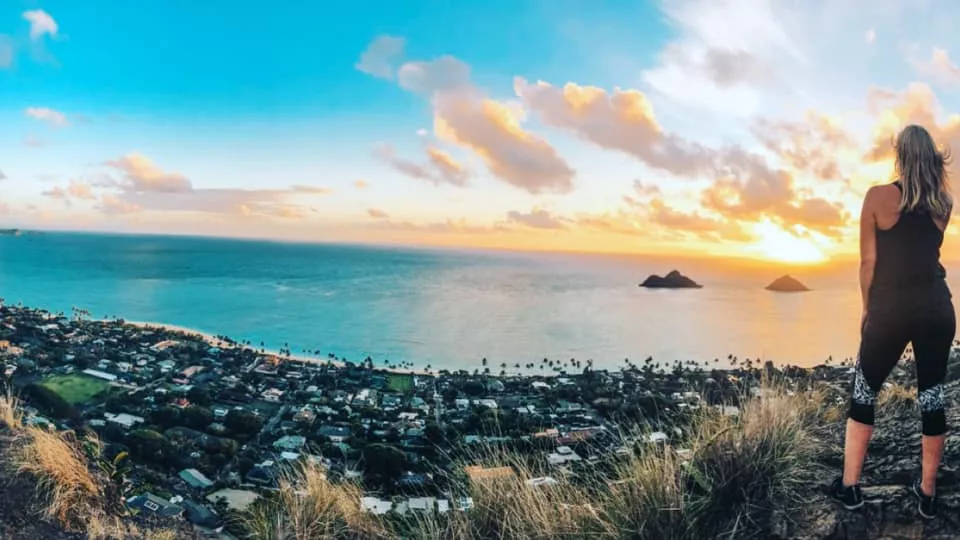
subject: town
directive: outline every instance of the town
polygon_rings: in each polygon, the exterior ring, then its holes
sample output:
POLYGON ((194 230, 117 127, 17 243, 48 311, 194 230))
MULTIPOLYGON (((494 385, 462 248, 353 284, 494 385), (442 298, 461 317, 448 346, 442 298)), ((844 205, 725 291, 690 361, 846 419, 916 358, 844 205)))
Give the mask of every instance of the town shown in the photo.
POLYGON ((490 376, 488 367, 471 372, 379 370, 370 358, 357 365, 335 359, 295 359, 287 349, 276 355, 229 339, 115 320, 95 321, 81 308, 68 315, 0 304, 0 361, 11 389, 25 401, 26 423, 62 430, 94 430, 113 456, 128 451, 131 467, 125 478, 126 506, 161 519, 185 520, 212 536, 223 532, 227 513, 243 511, 277 486, 285 468, 304 459, 322 466, 330 477, 363 485, 363 509, 378 514, 431 511, 444 513, 469 509, 473 501, 443 471, 454 469, 472 479, 510 473, 509 469, 486 467, 474 449, 500 445, 543 465, 544 476, 528 480, 532 486, 547 485, 604 466, 634 445, 664 443, 682 436, 685 416, 700 406, 715 406, 733 414, 742 383, 762 369, 722 370, 655 365, 650 358, 639 366, 627 360, 619 371, 593 370, 589 362, 572 374, 554 368, 549 375, 490 376))

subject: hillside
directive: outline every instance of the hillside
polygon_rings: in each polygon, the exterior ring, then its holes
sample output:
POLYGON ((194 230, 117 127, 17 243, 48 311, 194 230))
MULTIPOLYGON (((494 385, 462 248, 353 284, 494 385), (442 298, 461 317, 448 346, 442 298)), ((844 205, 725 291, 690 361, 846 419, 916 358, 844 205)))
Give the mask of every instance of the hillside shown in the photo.
MULTIPOLYGON (((882 394, 877 430, 864 473, 866 507, 856 512, 841 510, 825 498, 821 491, 840 465, 842 442, 842 384, 821 373, 817 389, 784 392, 782 386, 743 403, 737 417, 705 413, 687 440, 672 446, 655 445, 623 460, 601 483, 599 475, 588 489, 561 479, 556 486, 531 487, 525 480, 539 473, 520 458, 488 449, 475 460, 511 468, 515 474, 499 481, 469 482, 474 507, 466 512, 377 517, 363 510, 357 488, 330 481, 319 467, 307 465, 291 470, 281 482, 279 494, 240 519, 253 538, 380 538, 384 537, 533 538, 704 538, 707 530, 724 531, 732 538, 954 538, 960 535, 959 444, 948 443, 940 483, 941 517, 931 522, 918 519, 909 484, 917 468, 920 440, 918 419, 908 386, 910 368, 896 369, 895 383, 882 394)), ((117 510, 108 476, 84 458, 83 443, 70 435, 23 426, 9 399, 0 403, 0 417, 5 425, 1 442, 4 466, 0 502, 0 533, 5 538, 194 538, 196 533, 180 520, 151 524, 117 510), (75 466, 83 461, 85 473, 75 466)), ((960 425, 959 390, 956 382, 948 387, 950 425, 960 425)))

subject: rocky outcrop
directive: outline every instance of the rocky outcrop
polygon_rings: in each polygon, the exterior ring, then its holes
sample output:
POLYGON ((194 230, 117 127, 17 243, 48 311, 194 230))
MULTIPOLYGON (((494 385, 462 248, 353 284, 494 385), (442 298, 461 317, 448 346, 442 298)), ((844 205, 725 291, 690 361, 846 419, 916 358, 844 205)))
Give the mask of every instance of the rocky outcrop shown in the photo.
POLYGON ((652 288, 666 288, 671 289, 694 288, 702 288, 702 286, 691 279, 683 275, 678 270, 673 270, 665 276, 652 275, 642 282, 639 287, 652 288))
POLYGON ((796 279, 789 275, 784 275, 774 281, 765 288, 768 290, 778 292, 805 292, 811 290, 796 279))

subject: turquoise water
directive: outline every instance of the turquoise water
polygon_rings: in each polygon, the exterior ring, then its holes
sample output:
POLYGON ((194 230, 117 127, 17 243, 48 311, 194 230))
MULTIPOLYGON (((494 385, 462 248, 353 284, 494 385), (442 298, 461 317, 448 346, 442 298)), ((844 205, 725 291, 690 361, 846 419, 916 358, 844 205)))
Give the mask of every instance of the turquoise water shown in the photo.
POLYGON ((859 305, 855 269, 841 269, 829 274, 795 274, 817 290, 801 295, 779 295, 762 290, 780 271, 724 269, 708 261, 666 261, 647 258, 402 249, 191 238, 50 233, 34 236, 0 237, 0 296, 9 302, 68 312, 73 305, 89 309, 95 317, 112 316, 184 326, 279 348, 286 342, 293 351, 318 350, 358 361, 371 355, 378 363, 408 361, 419 367, 474 369, 487 357, 492 367, 552 359, 593 359, 596 367, 618 367, 624 358, 707 361, 730 354, 807 365, 855 354, 859 305), (676 291, 641 290, 636 285, 650 273, 665 273, 675 266, 705 285, 704 289, 676 291))

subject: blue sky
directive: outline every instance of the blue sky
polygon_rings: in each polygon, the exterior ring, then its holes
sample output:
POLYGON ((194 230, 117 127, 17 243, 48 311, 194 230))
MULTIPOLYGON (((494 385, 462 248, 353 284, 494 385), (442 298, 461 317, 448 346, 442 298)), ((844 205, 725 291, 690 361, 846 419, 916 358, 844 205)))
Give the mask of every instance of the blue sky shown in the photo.
POLYGON ((955 137, 946 118, 958 76, 950 52, 956 38, 943 13, 960 10, 943 1, 923 0, 910 14, 926 24, 903 24, 905 9, 891 0, 881 0, 869 11, 850 1, 797 4, 759 0, 555 1, 294 2, 284 3, 166 0, 121 1, 11 0, 0 7, 0 186, 0 226, 217 234, 282 238, 614 250, 688 249, 718 251, 725 243, 770 254, 779 240, 811 255, 843 251, 859 195, 885 165, 859 159, 879 137, 909 119, 932 120, 944 139, 955 137), (362 54, 381 40, 395 40, 381 74, 357 69, 362 54), (797 156, 841 156, 833 180, 804 169, 797 156), (707 162, 739 170, 733 180, 707 162), (840 148, 812 148, 826 141, 840 148))

